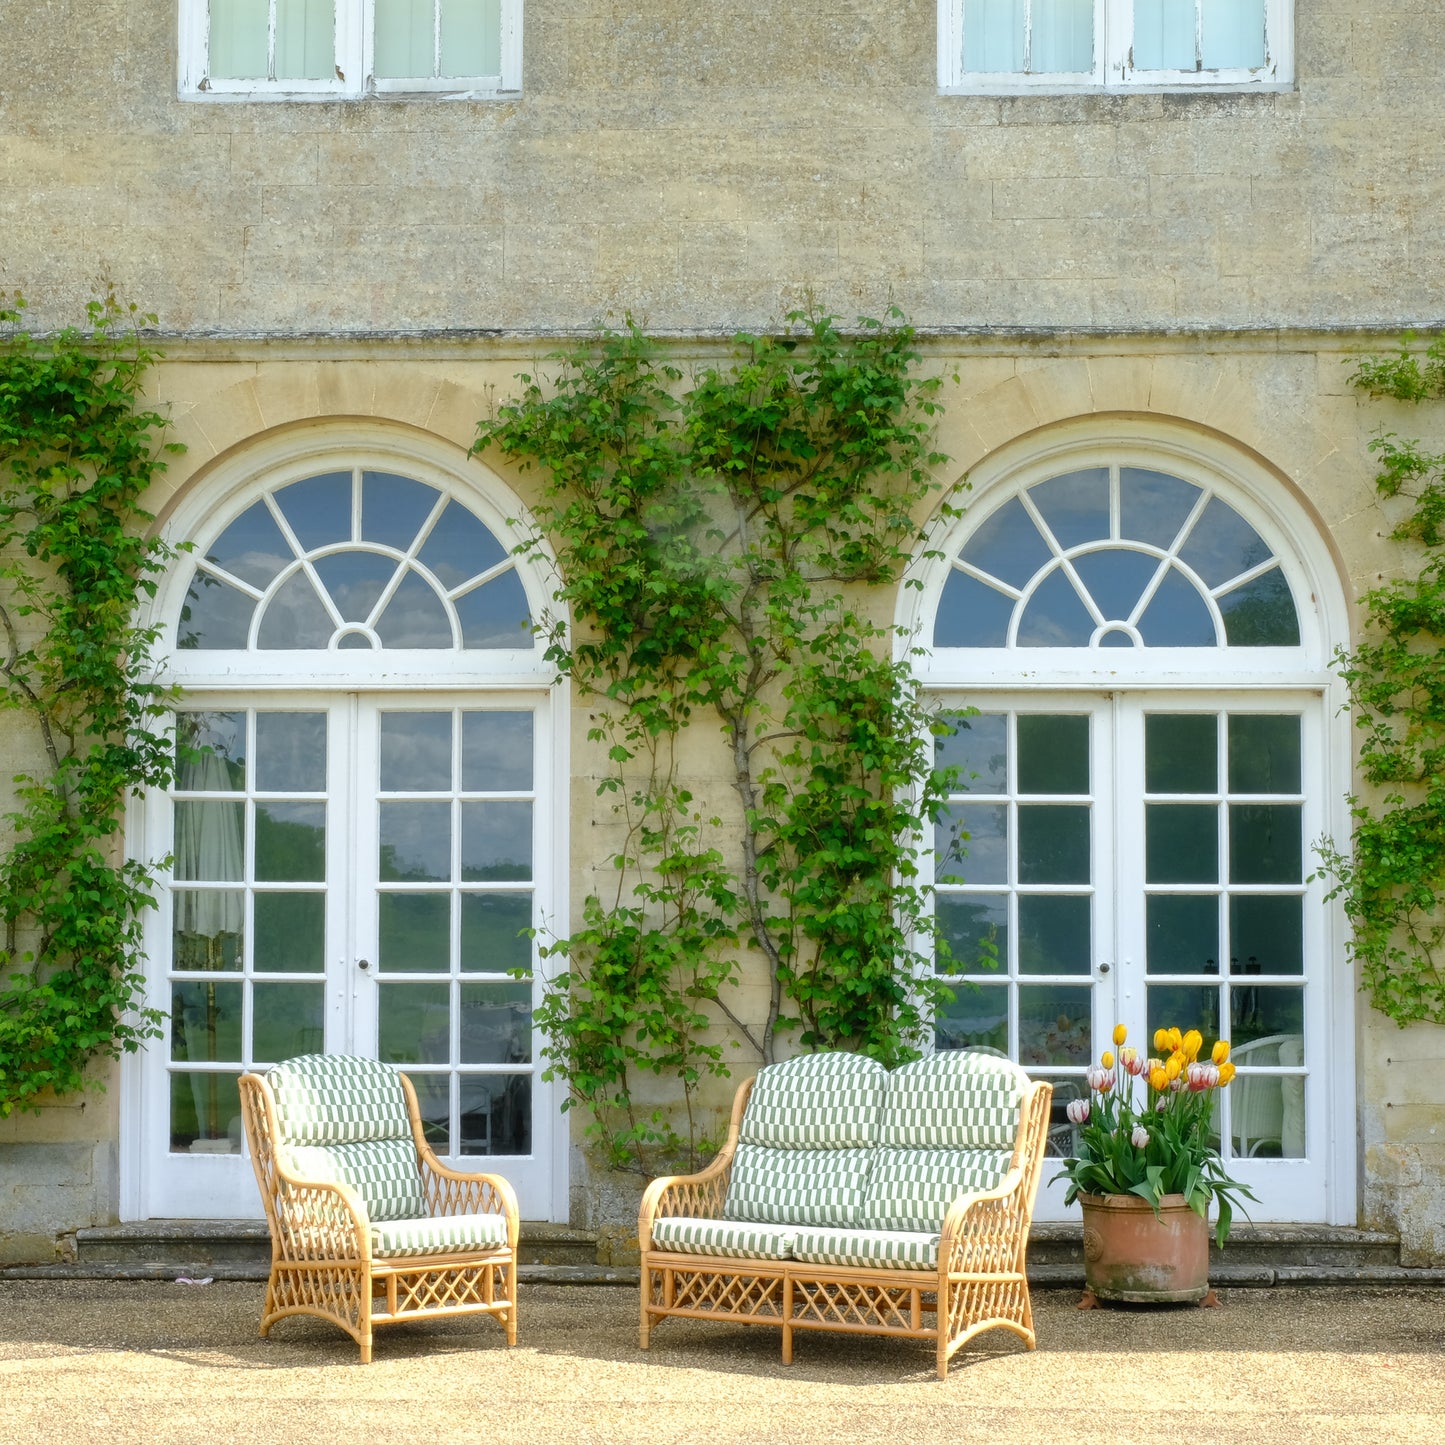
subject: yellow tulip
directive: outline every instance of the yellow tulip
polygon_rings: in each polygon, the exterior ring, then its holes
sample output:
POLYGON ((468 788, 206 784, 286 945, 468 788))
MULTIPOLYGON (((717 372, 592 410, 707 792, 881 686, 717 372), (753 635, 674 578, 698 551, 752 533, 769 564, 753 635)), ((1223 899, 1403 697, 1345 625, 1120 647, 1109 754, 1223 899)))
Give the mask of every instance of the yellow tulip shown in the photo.
POLYGON ((1177 1052, 1172 1054, 1165 1064, 1165 1072, 1167 1079, 1171 1082, 1180 1076, 1184 1066, 1184 1061, 1181 1055, 1177 1052))
POLYGON ((1169 1048, 1169 1035, 1167 1029, 1161 1028, 1154 1033, 1154 1049, 1156 1054, 1163 1055, 1169 1048))
POLYGON ((1155 1093, 1163 1093, 1167 1088, 1169 1080, 1167 1072, 1163 1066, 1159 1066, 1150 1071, 1149 1080, 1149 1086, 1155 1093))
POLYGON ((1202 1035, 1198 1030, 1191 1029, 1182 1039, 1181 1046, 1189 1062, 1195 1061, 1202 1047, 1203 1040, 1202 1035))
POLYGON ((1111 1051, 1105 1050, 1101 1057, 1101 1063, 1105 1069, 1111 1069, 1114 1067, 1115 1057, 1111 1051))
POLYGON ((1219 1085, 1222 1087, 1228 1085, 1236 1075, 1236 1068, 1234 1064, 1227 1061, 1219 1065, 1219 1085))
POLYGON ((1113 1031, 1113 1041, 1116 1046, 1124 1044, 1127 1038, 1127 1028, 1122 1024, 1117 1024, 1113 1031))
POLYGON ((1225 1040, 1220 1040, 1214 1045, 1211 1056, 1212 1062, 1218 1065, 1223 1065, 1228 1058, 1230 1051, 1230 1043, 1225 1040))
POLYGON ((1180 1049, 1182 1044, 1182 1036, 1180 1030, 1176 1027, 1171 1027, 1168 1031, 1168 1042, 1170 1048, 1176 1051, 1180 1049))

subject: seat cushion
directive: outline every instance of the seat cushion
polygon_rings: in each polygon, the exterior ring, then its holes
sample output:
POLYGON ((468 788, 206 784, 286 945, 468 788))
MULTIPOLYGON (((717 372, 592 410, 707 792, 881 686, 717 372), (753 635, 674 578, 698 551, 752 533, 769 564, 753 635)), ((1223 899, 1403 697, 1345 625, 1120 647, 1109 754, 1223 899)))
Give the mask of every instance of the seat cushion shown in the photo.
POLYGON ((272 1067, 266 1077, 274 1098, 279 1132, 278 1145, 328 1145, 390 1139, 412 1140, 411 1125, 400 1080, 394 1068, 375 1060, 347 1055, 310 1054, 297 1057, 272 1067))
POLYGON ((426 1214, 426 1203, 414 1144, 410 1137, 404 1140, 395 1139, 327 1145, 279 1146, 278 1157, 293 1173, 305 1179, 348 1185, 359 1197, 371 1222, 412 1219, 426 1214))
POLYGON ((875 1152, 858 1223, 871 1230, 940 1232, 948 1207, 959 1195, 995 1189, 1009 1169, 1012 1150, 881 1148, 875 1152))
POLYGON ((783 1260, 789 1258, 796 1230, 795 1226, 669 1217, 661 1217, 652 1223, 652 1247, 659 1250, 765 1260, 783 1260))
POLYGON ((373 1259, 437 1255, 506 1247, 508 1241, 506 1216, 499 1214, 465 1214, 427 1218, 396 1219, 373 1224, 371 1231, 373 1259))
POLYGON ((784 1149, 739 1143, 735 1154, 722 1216, 727 1220, 771 1223, 846 1226, 856 1223, 863 1208, 871 1149, 784 1149))
POLYGON ((906 1269, 937 1269, 939 1233, 847 1229, 818 1229, 800 1228, 793 1243, 793 1256, 797 1261, 817 1264, 906 1269))
POLYGON ((896 1148, 956 1148, 1012 1151, 1019 1125, 1021 1101, 1030 1080, 1012 1061, 987 1054, 948 1050, 900 1067, 890 1074, 879 1129, 879 1143, 896 1148))

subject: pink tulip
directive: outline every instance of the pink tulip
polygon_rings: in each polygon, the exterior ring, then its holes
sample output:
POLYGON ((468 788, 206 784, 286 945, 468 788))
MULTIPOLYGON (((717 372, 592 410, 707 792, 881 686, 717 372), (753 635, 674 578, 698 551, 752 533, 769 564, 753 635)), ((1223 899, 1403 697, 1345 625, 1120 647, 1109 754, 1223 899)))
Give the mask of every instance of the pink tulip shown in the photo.
POLYGON ((1090 1089, 1102 1093, 1107 1093, 1114 1088, 1116 1076, 1113 1070, 1106 1070, 1102 1068, 1096 1067, 1090 1069, 1087 1075, 1087 1082, 1090 1089))
POLYGON ((1135 1049, 1131 1047, 1126 1047, 1120 1050, 1119 1063, 1131 1077, 1137 1077, 1144 1071, 1146 1064, 1135 1049))
POLYGON ((1141 1125, 1137 1125, 1133 1130, 1130 1137, 1134 1148, 1143 1149, 1148 1145, 1150 1138, 1149 1132, 1141 1125))
POLYGON ((1069 1101, 1066 1107, 1066 1115, 1071 1124, 1082 1125, 1088 1121, 1091 1109, 1088 1099, 1074 1099, 1069 1101))

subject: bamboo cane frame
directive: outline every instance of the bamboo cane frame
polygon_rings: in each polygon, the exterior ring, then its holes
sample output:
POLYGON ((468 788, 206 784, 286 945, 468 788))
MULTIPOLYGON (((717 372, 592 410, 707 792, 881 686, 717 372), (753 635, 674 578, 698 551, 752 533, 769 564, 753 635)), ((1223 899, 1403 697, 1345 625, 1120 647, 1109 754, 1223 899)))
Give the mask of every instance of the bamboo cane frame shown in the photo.
POLYGON ((430 1256, 374 1257, 366 1208, 351 1188, 295 1175, 276 1155, 277 1126, 274 1096, 263 1075, 248 1073, 239 1078, 246 1137, 271 1236, 272 1257, 259 1332, 264 1338, 277 1321, 291 1315, 314 1315, 338 1325, 358 1343, 362 1364, 371 1362, 374 1327, 408 1320, 478 1314, 493 1315, 504 1328, 508 1347, 516 1343, 516 1261, 520 1217, 514 1190, 502 1176, 456 1172, 441 1164, 424 1137, 415 1088, 400 1074, 428 1213, 431 1218, 477 1213, 503 1213, 507 1222, 507 1245, 430 1256))
POLYGON ((794 1260, 757 1260, 656 1250, 652 1246, 652 1223, 660 1217, 720 1218, 746 1103, 753 1083, 750 1079, 737 1090, 726 1140, 714 1161, 699 1174, 658 1178, 646 1189, 638 1216, 641 1267, 639 1347, 649 1349, 652 1330, 665 1318, 718 1319, 780 1328, 783 1363, 792 1363, 794 1332, 819 1330, 895 1336, 935 1342, 937 1377, 946 1380, 950 1358, 983 1330, 1004 1327, 1019 1336, 1030 1351, 1037 1346, 1025 1269, 1027 1244, 1045 1151, 1053 1085, 1035 1081, 1025 1090, 1009 1169, 995 1190, 961 1195, 950 1204, 942 1223, 936 1270, 824 1265, 794 1260))

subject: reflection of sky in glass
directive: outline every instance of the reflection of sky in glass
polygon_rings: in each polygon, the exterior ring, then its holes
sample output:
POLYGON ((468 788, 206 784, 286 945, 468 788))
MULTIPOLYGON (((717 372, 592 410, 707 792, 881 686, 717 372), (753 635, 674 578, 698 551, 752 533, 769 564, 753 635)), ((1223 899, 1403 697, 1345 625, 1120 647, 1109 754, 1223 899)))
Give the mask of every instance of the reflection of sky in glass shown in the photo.
POLYGON ((413 791, 450 792, 452 785, 452 714, 448 712, 389 712, 382 714, 380 736, 380 788, 388 792, 413 791))
POLYGON ((1015 587, 1022 587, 1049 560, 1051 553, 1019 499, 1013 498, 984 521, 962 551, 962 559, 1015 587))
POLYGON ((1217 640, 1214 621, 1207 605, 1194 586, 1183 574, 1171 567, 1156 591, 1138 624, 1145 646, 1214 646, 1217 640))
POLYGON ((1008 627, 1015 603, 1013 599, 964 572, 954 569, 947 577, 940 600, 935 627, 934 644, 943 647, 1002 647, 1006 643, 1008 627))
POLYGON ((526 791, 533 787, 533 717, 531 712, 503 712, 481 711, 464 713, 462 720, 462 786, 465 791, 526 791))
POLYGON ((1120 469, 1120 493, 1121 537, 1170 549, 1201 492, 1201 488, 1177 478, 1149 470, 1124 467, 1120 469))
POLYGON ((383 802, 380 806, 380 876, 383 881, 449 881, 451 877, 451 807, 449 803, 383 802))
POLYGON ((420 575, 409 570, 376 623, 376 630, 385 648, 450 648, 453 642, 451 623, 444 605, 432 588, 420 575))
POLYGON ((291 549, 264 503, 258 501, 232 523, 206 552, 206 559, 256 587, 264 587, 294 558, 291 549))
POLYGON ((352 550, 317 558, 313 566, 343 618, 352 622, 366 622, 396 570, 397 564, 393 558, 379 554, 352 550))
POLYGON ((288 578, 266 604, 258 632, 258 647, 268 650, 325 648, 334 630, 332 621, 305 571, 298 571, 288 578))
POLYGON ((1018 629, 1018 643, 1023 646, 1087 646, 1096 625, 1067 575, 1060 569, 1048 576, 1035 591, 1027 604, 1018 629))
POLYGON ((531 614, 524 587, 516 571, 510 569, 485 584, 456 598, 455 604, 463 632, 463 645, 470 649, 531 647, 535 644, 531 632, 531 614))
POLYGON ((1118 548, 1079 555, 1073 559, 1074 567, 1104 618, 1111 621, 1128 621, 1141 596, 1159 568, 1161 559, 1144 553, 1118 548))
POLYGON ((279 713, 261 712, 257 714, 256 786, 259 791, 286 792, 325 792, 327 755, 326 718, 325 713, 279 713))
POLYGON ((937 824, 935 833, 939 880, 975 884, 995 884, 1008 882, 1007 833, 1008 810, 1006 805, 954 804, 947 808, 937 824))
POLYGON ((1110 497, 1108 469, 1094 468, 1067 474, 1036 485, 1029 489, 1030 500, 1034 502, 1061 547, 1065 549, 1108 538, 1110 497))
POLYGON ((178 647, 182 649, 237 649, 246 647, 252 614, 255 606, 254 600, 231 585, 198 570, 187 595, 178 630, 178 647))
POLYGON ((452 501, 435 525, 419 553, 419 560, 434 572, 447 588, 454 588, 505 559, 505 550, 492 533, 475 515, 456 501, 452 501))
POLYGON ((409 549, 418 532, 441 495, 435 488, 405 477, 365 471, 362 481, 361 540, 392 546, 404 551, 409 549))
POLYGON ((1181 559, 1198 573, 1209 587, 1214 588, 1267 560, 1270 555, 1269 550, 1256 531, 1235 511, 1217 498, 1212 498, 1179 553, 1181 559))
POLYGON ((1002 792, 1006 789, 1007 715, 987 713, 969 717, 963 716, 951 718, 956 730, 952 736, 935 739, 935 763, 939 769, 956 765, 961 772, 956 785, 959 791, 1002 792))
POLYGON ((348 472, 337 472, 311 477, 280 488, 274 494, 275 499, 304 550, 311 551, 329 545, 351 540, 352 475, 348 472))
POLYGON ((463 881, 518 880, 530 878, 532 869, 532 803, 510 801, 506 802, 471 802, 462 804, 461 875, 463 881))

